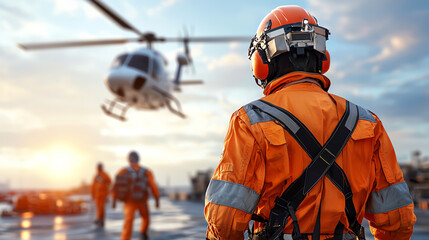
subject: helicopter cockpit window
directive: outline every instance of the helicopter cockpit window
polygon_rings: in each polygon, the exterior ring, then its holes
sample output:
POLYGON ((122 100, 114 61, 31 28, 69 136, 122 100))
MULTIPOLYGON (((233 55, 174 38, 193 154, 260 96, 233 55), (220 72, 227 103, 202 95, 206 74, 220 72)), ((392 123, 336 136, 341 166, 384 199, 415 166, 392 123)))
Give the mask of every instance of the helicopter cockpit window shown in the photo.
POLYGON ((161 69, 159 65, 158 61, 154 60, 153 62, 152 77, 156 79, 160 79, 161 78, 160 74, 161 76, 161 69))
POLYGON ((128 64, 128 66, 132 67, 139 70, 146 72, 148 72, 149 63, 149 59, 148 56, 142 55, 133 55, 128 64))
POLYGON ((123 65, 123 64, 125 61, 128 55, 129 54, 122 54, 118 56, 113 62, 111 66, 111 68, 115 68, 120 66, 123 65))

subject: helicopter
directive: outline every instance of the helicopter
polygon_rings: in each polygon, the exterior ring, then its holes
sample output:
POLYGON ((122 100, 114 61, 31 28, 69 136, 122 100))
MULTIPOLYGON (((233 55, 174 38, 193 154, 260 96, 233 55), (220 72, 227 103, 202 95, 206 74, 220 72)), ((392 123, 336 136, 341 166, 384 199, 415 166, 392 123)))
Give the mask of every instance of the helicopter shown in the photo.
POLYGON ((123 44, 131 42, 146 43, 147 46, 128 53, 119 54, 113 61, 105 81, 106 86, 113 95, 114 99, 102 104, 101 108, 105 114, 122 121, 126 120, 126 112, 131 107, 141 110, 155 110, 166 107, 171 112, 180 117, 185 118, 180 102, 172 93, 174 91, 181 91, 181 86, 185 85, 202 84, 202 80, 197 80, 183 81, 181 78, 182 67, 192 65, 192 58, 190 54, 189 45, 190 42, 206 42, 210 43, 223 42, 228 42, 249 41, 250 37, 178 37, 174 38, 158 37, 154 32, 142 32, 129 23, 117 13, 102 2, 98 0, 88 0, 93 6, 103 13, 114 22, 124 29, 131 31, 139 36, 135 38, 94 40, 82 41, 69 41, 42 43, 19 43, 18 46, 24 50, 36 50, 71 47, 98 46, 102 45, 123 44), (177 55, 177 67, 174 79, 169 79, 166 69, 167 62, 163 55, 152 48, 152 43, 163 43, 165 42, 182 42, 184 45, 184 52, 177 55))

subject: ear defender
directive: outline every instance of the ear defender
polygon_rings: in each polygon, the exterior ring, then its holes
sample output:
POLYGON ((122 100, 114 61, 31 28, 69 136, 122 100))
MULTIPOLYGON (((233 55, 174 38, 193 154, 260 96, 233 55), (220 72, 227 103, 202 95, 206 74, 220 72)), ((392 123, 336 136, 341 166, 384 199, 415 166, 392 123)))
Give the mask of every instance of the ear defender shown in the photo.
POLYGON ((322 66, 322 74, 324 74, 329 70, 330 64, 330 55, 328 50, 326 50, 325 57, 326 55, 326 59, 324 61, 323 59, 322 66))
POLYGON ((268 78, 269 74, 269 65, 268 63, 264 63, 258 51, 254 51, 254 52, 251 57, 251 66, 255 77, 260 80, 265 80, 268 78))

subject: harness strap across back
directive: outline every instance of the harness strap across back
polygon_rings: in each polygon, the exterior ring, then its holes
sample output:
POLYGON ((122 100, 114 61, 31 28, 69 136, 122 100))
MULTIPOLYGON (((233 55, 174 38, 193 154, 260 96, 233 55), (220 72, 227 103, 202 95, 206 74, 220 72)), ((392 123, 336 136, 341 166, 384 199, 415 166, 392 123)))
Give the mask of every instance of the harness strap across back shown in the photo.
POLYGON ((267 232, 270 239, 277 239, 281 236, 288 217, 294 214, 300 204, 304 199, 306 195, 317 183, 325 174, 344 195, 346 200, 346 208, 345 210, 349 223, 350 228, 358 237, 361 233, 361 226, 356 217, 356 211, 352 199, 353 195, 348 181, 343 170, 335 161, 350 138, 358 121, 358 107, 352 103, 346 101, 346 109, 344 113, 332 134, 325 144, 322 146, 304 124, 288 111, 263 100, 258 100, 251 103, 252 108, 257 111, 267 114, 276 120, 276 123, 283 127, 300 145, 313 161, 310 164, 296 180, 283 192, 281 196, 276 198, 275 205, 271 211, 269 220, 267 226, 267 232))

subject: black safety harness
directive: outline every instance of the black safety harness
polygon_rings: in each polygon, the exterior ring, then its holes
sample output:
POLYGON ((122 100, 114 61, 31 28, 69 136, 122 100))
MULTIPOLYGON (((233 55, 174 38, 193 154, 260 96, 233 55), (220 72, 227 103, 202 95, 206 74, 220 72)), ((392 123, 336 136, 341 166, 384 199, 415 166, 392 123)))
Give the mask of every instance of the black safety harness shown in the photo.
MULTIPOLYGON (((265 233, 267 239, 274 240, 283 239, 283 231, 287 223, 288 216, 292 219, 293 230, 292 237, 295 240, 308 239, 308 234, 302 234, 299 229, 298 220, 295 213, 308 192, 313 188, 322 177, 326 175, 330 180, 345 196, 345 212, 349 223, 349 227, 360 240, 365 239, 364 229, 358 221, 356 217, 356 211, 353 202, 351 187, 343 170, 335 161, 350 138, 355 128, 359 118, 358 107, 352 103, 346 101, 346 109, 344 113, 332 134, 324 145, 322 146, 304 124, 288 111, 263 100, 258 100, 250 103, 253 110, 258 114, 267 114, 274 119, 276 123, 283 127, 300 145, 313 161, 309 165, 303 172, 280 196, 275 199, 275 205, 272 209, 268 221, 255 214, 252 215, 252 220, 266 223, 265 233)), ((312 240, 320 240, 320 204, 319 206, 317 218, 312 236, 312 240)), ((333 239, 343 239, 344 226, 340 221, 336 226, 333 239)))

